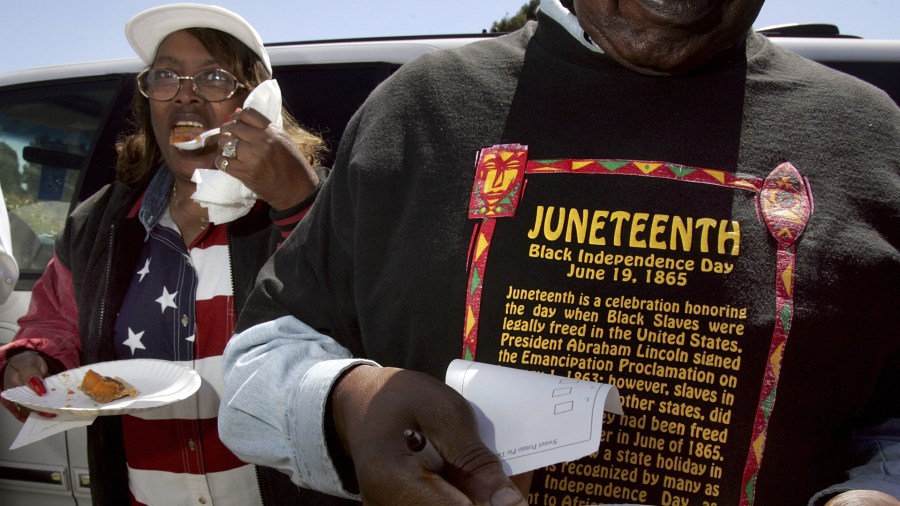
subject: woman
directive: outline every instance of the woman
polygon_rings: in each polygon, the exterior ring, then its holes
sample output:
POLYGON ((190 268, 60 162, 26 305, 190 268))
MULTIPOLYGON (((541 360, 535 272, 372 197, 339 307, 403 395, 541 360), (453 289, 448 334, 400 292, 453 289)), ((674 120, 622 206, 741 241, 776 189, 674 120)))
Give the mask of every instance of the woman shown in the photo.
MULTIPOLYGON (((270 62, 257 32, 241 17, 220 7, 186 4, 156 7, 136 15, 125 28, 130 43, 149 67, 139 74, 134 105, 137 133, 118 142, 118 180, 89 199, 71 214, 46 272, 34 287, 31 306, 14 341, 0 349, 4 389, 29 384, 39 395, 46 392, 42 377, 87 364, 120 359, 147 358, 171 360, 196 370, 204 380, 199 392, 185 401, 132 415, 98 417, 88 430, 93 504, 260 504, 271 495, 286 500, 283 492, 273 493, 269 476, 238 460, 218 439, 216 417, 221 389, 221 354, 260 267, 306 211, 321 181, 314 167, 324 142, 300 128, 283 110, 284 126, 279 129, 255 109, 240 110, 251 89, 271 76, 270 62), (196 189, 192 176, 196 168, 225 169, 259 197, 247 214, 229 223, 212 223, 208 210, 190 198, 196 189), (218 140, 197 151, 180 150, 170 142, 181 136, 192 136, 221 125, 218 140)), ((6 404, 22 420, 27 413, 6 404)))

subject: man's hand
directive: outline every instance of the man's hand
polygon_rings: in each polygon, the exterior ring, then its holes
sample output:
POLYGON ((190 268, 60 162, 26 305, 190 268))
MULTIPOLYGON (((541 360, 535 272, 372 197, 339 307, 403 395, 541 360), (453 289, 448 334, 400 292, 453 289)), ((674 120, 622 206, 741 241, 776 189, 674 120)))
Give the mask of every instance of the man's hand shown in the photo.
POLYGON ((353 460, 363 502, 368 505, 469 504, 501 506, 526 506, 526 501, 511 480, 505 476, 498 458, 480 440, 473 411, 467 401, 451 388, 426 374, 401 369, 358 366, 341 378, 331 394, 333 416, 337 432, 346 451, 353 460), (406 447, 403 434, 406 429, 420 430, 428 437, 444 461, 443 469, 438 475, 432 471, 406 447))

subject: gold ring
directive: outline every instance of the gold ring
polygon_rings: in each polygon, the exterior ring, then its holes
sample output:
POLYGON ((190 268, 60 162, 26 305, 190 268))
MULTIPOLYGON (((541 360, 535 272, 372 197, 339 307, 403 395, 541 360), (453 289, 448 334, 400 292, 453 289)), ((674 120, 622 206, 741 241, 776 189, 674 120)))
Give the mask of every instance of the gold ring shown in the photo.
POLYGON ((229 163, 229 159, 225 158, 224 158, 220 164, 220 167, 219 167, 221 171, 225 172, 227 171, 227 167, 229 163))
POLYGON ((232 139, 225 143, 222 152, 222 156, 233 159, 237 157, 237 147, 238 139, 232 139))

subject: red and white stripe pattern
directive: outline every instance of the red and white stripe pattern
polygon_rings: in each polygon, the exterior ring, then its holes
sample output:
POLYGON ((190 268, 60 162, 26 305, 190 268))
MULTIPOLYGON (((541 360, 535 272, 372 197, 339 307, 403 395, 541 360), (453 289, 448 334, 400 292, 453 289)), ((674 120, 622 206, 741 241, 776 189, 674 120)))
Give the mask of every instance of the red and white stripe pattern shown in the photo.
MULTIPOLYGON (((160 227, 154 229, 145 245, 137 272, 127 295, 117 323, 115 341, 119 358, 155 358, 175 361, 196 370, 204 380, 197 394, 183 401, 156 409, 123 416, 123 432, 129 471, 129 485, 135 505, 247 505, 262 504, 254 466, 243 463, 226 448, 218 437, 217 414, 224 387, 222 379, 222 352, 234 329, 233 287, 225 226, 213 227, 192 245, 188 256, 178 232, 160 227)), ((172 224, 165 217, 162 223, 172 224)))

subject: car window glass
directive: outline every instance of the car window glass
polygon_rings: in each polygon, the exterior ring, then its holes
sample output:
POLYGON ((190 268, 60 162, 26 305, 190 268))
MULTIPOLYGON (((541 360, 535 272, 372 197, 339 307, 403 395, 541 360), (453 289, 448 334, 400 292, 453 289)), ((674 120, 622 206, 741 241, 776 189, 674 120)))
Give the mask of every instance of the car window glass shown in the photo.
POLYGON ((49 83, 28 88, 0 90, 0 181, 6 198, 12 234, 12 248, 22 274, 42 272, 53 253, 53 243, 62 229, 76 193, 77 186, 118 85, 110 81, 73 83, 49 83))
POLYGON ((373 89, 382 81, 391 75, 401 65, 392 63, 368 62, 367 63, 349 64, 280 66, 276 68, 274 74, 279 83, 286 108, 303 126, 315 132, 324 138, 331 152, 325 156, 324 165, 330 165, 347 122, 373 89), (316 100, 309 99, 316 96, 316 100))
POLYGON ((896 103, 900 104, 900 62, 862 61, 824 61, 823 63, 831 67, 859 78, 881 88, 891 96, 896 103))

